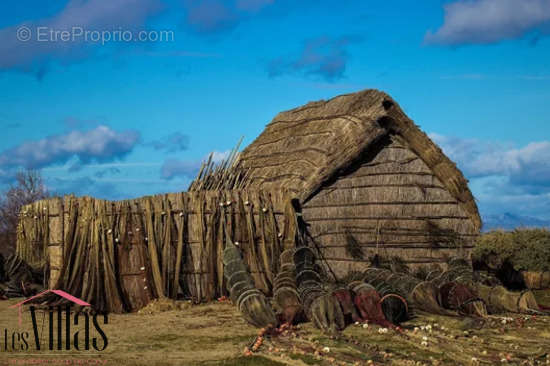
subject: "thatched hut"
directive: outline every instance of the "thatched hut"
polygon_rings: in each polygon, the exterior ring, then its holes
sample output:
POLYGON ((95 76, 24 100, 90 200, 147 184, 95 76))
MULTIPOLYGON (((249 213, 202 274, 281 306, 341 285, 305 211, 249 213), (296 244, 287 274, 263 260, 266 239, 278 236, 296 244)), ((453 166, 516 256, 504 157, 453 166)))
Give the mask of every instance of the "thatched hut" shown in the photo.
POLYGON ((206 164, 188 192, 150 197, 118 202, 69 197, 38 202, 23 208, 18 233, 17 254, 32 265, 49 264, 51 287, 64 289, 101 309, 112 311, 129 311, 138 309, 155 297, 186 295, 197 301, 207 301, 225 293, 220 254, 226 239, 241 243, 241 250, 257 287, 269 294, 279 265, 279 253, 295 244, 297 208, 308 226, 308 233, 322 257, 336 275, 367 267, 369 258, 377 254, 383 257, 401 256, 408 264, 443 262, 446 255, 470 249, 480 230, 480 217, 473 197, 462 174, 432 141, 411 121, 388 95, 374 89, 313 103, 279 114, 258 138, 239 155, 234 153, 227 162, 217 167, 210 163, 206 164))
POLYGON ((475 201, 461 172, 425 134, 405 114, 396 102, 385 93, 375 90, 366 90, 358 93, 339 96, 327 101, 318 101, 278 114, 260 136, 241 153, 239 166, 247 171, 246 187, 266 190, 283 188, 293 192, 301 201, 304 219, 309 225, 310 234, 335 272, 342 274, 351 269, 364 268, 367 256, 377 254, 387 257, 401 256, 409 265, 442 262, 446 256, 460 249, 469 250, 480 231, 481 221, 475 201))

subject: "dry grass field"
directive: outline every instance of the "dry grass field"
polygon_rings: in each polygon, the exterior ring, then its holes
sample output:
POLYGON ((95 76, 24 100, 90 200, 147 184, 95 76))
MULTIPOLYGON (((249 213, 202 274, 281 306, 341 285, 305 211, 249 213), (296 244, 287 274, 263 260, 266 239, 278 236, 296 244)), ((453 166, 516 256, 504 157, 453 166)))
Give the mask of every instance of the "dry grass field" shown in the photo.
MULTIPOLYGON (((405 324, 403 334, 382 330, 373 324, 366 327, 354 325, 347 328, 339 338, 326 337, 309 324, 301 324, 296 331, 266 340, 258 353, 248 357, 243 356, 243 349, 253 341, 258 330, 249 326, 242 320, 234 306, 225 302, 193 306, 185 302, 175 303, 156 302, 136 314, 109 315, 109 324, 102 326, 109 340, 109 346, 102 352, 53 351, 29 352, 4 350, 4 329, 32 332, 29 313, 23 312, 23 323, 19 329, 16 310, 8 308, 17 300, 0 301, 0 365, 29 364, 59 364, 158 365, 359 365, 550 365, 550 317, 530 317, 508 314, 505 322, 503 317, 495 317, 484 323, 467 319, 422 315, 405 324)), ((550 301, 550 292, 537 294, 547 305, 550 301)))

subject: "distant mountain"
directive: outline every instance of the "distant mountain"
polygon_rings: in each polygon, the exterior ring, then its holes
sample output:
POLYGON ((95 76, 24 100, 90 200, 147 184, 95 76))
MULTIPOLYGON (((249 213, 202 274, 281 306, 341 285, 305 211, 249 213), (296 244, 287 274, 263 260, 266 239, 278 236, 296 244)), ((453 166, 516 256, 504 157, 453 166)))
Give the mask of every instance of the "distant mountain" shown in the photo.
POLYGON ((487 215, 483 217, 483 231, 488 231, 494 229, 501 229, 510 230, 521 227, 545 227, 550 228, 550 220, 544 220, 532 217, 516 215, 511 213, 506 213, 498 215, 487 215))

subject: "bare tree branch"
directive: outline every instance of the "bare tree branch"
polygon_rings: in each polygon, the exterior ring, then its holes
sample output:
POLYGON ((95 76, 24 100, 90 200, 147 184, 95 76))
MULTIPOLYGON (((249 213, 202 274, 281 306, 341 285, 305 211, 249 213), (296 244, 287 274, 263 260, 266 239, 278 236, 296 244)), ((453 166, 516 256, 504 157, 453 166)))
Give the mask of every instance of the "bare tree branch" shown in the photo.
POLYGON ((47 198, 50 196, 45 185, 42 177, 39 171, 31 170, 17 172, 16 179, 16 184, 12 186, 0 196, 0 252, 8 253, 13 252, 15 248, 16 234, 19 213, 22 206, 29 204, 35 201, 47 198))

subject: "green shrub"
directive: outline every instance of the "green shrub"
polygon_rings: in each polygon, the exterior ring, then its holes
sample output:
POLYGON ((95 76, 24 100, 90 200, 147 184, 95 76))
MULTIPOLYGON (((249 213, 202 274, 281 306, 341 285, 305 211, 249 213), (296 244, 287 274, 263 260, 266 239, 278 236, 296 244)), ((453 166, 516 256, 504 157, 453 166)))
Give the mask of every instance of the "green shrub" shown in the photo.
POLYGON ((472 259, 483 262, 493 268, 499 268, 504 262, 509 261, 513 266, 515 270, 536 271, 550 271, 550 231, 546 229, 517 229, 509 232, 499 230, 483 234, 477 242, 472 254, 472 259))

